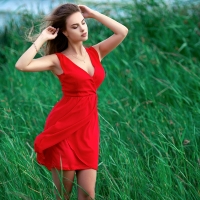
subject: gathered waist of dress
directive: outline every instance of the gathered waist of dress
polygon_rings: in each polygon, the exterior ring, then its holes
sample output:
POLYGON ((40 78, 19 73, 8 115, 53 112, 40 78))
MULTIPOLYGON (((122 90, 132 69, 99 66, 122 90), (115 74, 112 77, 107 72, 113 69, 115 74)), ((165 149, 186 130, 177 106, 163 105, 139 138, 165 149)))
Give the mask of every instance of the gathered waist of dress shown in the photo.
POLYGON ((97 93, 95 92, 89 92, 91 93, 85 92, 77 92, 71 93, 73 92, 67 93, 68 92, 63 92, 63 98, 66 97, 83 97, 92 96, 90 95, 95 96, 93 95, 97 96, 97 93))

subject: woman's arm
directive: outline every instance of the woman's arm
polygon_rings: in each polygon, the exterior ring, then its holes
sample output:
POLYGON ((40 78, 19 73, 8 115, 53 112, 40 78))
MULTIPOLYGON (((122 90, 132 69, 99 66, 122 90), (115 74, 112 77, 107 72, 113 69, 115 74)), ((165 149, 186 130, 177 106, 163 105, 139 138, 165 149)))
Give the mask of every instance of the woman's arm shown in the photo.
POLYGON ((34 44, 30 46, 30 48, 23 53, 23 54, 18 60, 15 65, 15 66, 18 70, 25 71, 37 71, 52 70, 52 68, 54 65, 54 63, 51 55, 42 57, 37 59, 34 59, 35 56, 43 44, 48 40, 54 39, 57 35, 58 29, 56 30, 55 28, 51 27, 46 27, 41 34, 34 43, 34 44))
POLYGON ((107 27, 112 31, 115 33, 112 36, 93 46, 98 52, 101 60, 102 59, 104 57, 121 43, 126 36, 128 32, 128 28, 123 25, 112 19, 111 18, 104 15, 85 6, 81 5, 80 4, 80 8, 84 17, 87 18, 93 18, 95 19, 107 27))

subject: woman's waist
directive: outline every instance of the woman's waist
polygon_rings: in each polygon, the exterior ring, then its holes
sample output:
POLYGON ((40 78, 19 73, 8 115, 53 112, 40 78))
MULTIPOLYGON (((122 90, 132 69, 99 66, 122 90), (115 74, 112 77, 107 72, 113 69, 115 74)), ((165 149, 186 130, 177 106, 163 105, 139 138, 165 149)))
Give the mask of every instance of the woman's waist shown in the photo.
POLYGON ((72 91, 62 90, 63 94, 63 97, 84 97, 92 95, 96 95, 95 96, 97 95, 96 91, 72 91))

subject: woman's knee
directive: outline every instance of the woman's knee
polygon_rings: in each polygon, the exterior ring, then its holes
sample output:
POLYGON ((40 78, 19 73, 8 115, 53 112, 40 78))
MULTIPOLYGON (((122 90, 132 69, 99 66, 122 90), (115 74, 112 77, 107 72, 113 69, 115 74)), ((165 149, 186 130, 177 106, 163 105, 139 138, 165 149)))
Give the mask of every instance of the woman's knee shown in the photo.
POLYGON ((93 188, 80 188, 80 185, 78 190, 79 196, 82 196, 86 198, 86 197, 90 197, 90 198, 94 199, 95 195, 95 189, 93 188))

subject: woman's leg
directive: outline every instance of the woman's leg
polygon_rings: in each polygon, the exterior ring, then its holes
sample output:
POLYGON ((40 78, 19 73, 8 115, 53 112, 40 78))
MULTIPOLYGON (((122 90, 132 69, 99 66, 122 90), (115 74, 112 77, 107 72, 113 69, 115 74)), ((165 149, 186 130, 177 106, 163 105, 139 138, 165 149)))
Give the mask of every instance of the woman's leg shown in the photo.
POLYGON ((92 169, 88 169, 86 170, 80 170, 76 172, 77 176, 78 192, 78 200, 91 200, 95 198, 95 193, 96 175, 97 174, 96 170, 92 169))
POLYGON ((59 193, 61 197, 63 195, 66 200, 69 200, 70 198, 70 194, 72 190, 73 183, 75 174, 75 171, 69 171, 63 170, 63 171, 55 169, 53 169, 51 170, 52 174, 52 177, 55 185, 58 191, 55 190, 56 199, 58 200, 62 200, 61 199, 58 194, 59 193))

